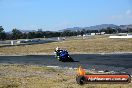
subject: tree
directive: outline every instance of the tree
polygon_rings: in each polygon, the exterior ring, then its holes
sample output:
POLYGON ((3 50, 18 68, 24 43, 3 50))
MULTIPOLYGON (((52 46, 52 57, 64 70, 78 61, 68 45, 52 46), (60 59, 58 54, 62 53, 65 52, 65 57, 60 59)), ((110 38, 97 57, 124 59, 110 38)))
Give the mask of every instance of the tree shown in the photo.
POLYGON ((77 31, 77 35, 81 35, 81 31, 77 30, 76 33, 77 31))
POLYGON ((111 28, 112 27, 107 27, 106 31, 104 32, 107 34, 112 34, 118 32, 116 30, 111 28))
POLYGON ((41 31, 37 31, 36 34, 36 38, 43 38, 44 36, 43 37, 43 32, 41 31))
POLYGON ((11 40, 12 40, 12 34, 10 33, 6 33, 6 39, 11 40))
POLYGON ((132 28, 127 28, 128 33, 132 33, 132 28))
POLYGON ((72 36, 72 31, 70 30, 66 30, 62 32, 61 36, 72 36))
POLYGON ((121 28, 116 28, 117 32, 117 33, 121 33, 121 28))
POLYGON ((2 26, 0 26, 0 40, 5 40, 6 38, 6 32, 5 34, 4 30, 2 26))
POLYGON ((84 35, 85 34, 88 32, 84 29, 82 29, 84 35))
POLYGON ((22 32, 15 28, 15 29, 12 30, 12 38, 14 39, 18 39, 22 38, 22 32))
POLYGON ((28 40, 29 39, 32 39, 36 37, 36 33, 34 32, 29 32, 27 35, 28 40))
POLYGON ((81 36, 83 36, 84 35, 84 31, 81 31, 81 36))
POLYGON ((0 28, 0 33, 4 31, 3 27, 1 25, 0 28))

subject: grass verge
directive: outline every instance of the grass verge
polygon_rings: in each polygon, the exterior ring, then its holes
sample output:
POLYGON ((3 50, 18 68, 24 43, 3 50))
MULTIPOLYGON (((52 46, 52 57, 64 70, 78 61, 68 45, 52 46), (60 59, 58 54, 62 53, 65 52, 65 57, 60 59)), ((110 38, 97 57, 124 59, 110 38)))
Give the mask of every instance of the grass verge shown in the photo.
POLYGON ((60 69, 48 68, 43 66, 29 65, 15 65, 5 64, 1 64, 0 67, 0 88, 131 88, 132 84, 132 83, 128 84, 88 84, 81 86, 77 84, 76 83, 75 78, 76 74, 76 70, 72 69, 60 69))
POLYGON ((104 53, 121 52, 132 52, 132 39, 109 39, 108 36, 97 36, 93 37, 89 37, 85 39, 79 38, 78 39, 74 38, 70 38, 65 41, 61 42, 56 42, 43 44, 31 45, 14 46, 10 47, 0 47, 0 54, 6 55, 10 55, 14 54, 18 55, 25 54, 23 55, 27 54, 25 55, 32 54, 53 54, 55 48, 58 46, 61 48, 66 49, 70 52, 75 53, 104 53))

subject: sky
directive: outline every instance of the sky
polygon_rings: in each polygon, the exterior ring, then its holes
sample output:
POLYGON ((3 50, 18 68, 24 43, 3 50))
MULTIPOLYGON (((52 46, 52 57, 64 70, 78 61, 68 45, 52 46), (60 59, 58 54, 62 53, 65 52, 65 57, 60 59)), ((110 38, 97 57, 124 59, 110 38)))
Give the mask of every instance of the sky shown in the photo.
POLYGON ((3 27, 5 31, 10 31, 14 28, 16 28, 22 30, 32 30, 43 29, 45 32, 46 30, 53 31, 60 30, 62 29, 74 27, 85 27, 97 25, 102 24, 114 24, 118 25, 127 24, 132 24, 132 0, 0 0, 0 26, 2 26, 3 27))

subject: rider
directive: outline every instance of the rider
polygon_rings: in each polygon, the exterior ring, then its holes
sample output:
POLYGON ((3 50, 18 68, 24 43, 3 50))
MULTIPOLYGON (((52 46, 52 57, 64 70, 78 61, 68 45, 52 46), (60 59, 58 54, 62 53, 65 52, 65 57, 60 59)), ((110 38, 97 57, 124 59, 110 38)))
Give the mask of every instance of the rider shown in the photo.
POLYGON ((57 46, 55 50, 58 60, 60 57, 60 52, 64 51, 62 50, 58 47, 57 46))
POLYGON ((60 61, 73 61, 73 60, 69 55, 67 51, 68 50, 63 50, 58 47, 57 46, 55 50, 56 56, 55 57, 60 61))
POLYGON ((56 47, 55 52, 61 52, 62 50, 58 47, 56 47))

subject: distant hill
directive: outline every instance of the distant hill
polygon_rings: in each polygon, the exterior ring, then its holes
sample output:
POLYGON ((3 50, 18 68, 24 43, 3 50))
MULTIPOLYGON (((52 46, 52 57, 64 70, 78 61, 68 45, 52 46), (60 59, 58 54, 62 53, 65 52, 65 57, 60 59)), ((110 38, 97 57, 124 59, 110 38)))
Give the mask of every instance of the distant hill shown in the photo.
POLYGON ((98 25, 87 27, 86 27, 83 29, 90 30, 95 30, 106 29, 107 27, 116 28, 119 26, 112 24, 100 24, 102 25, 98 25))
POLYGON ((68 28, 60 30, 59 31, 61 32, 67 30, 74 31, 78 30, 82 30, 84 28, 78 27, 74 27, 72 28, 68 28))
MULTIPOLYGON (((36 32, 36 30, 19 30, 23 33, 27 33, 32 32, 36 32)), ((13 32, 11 31, 7 32, 5 32, 11 34, 13 32)))
POLYGON ((23 33, 27 33, 32 32, 36 32, 36 30, 19 30, 23 33))
POLYGON ((128 24, 130 25, 120 25, 119 28, 124 29, 128 30, 126 29, 128 28, 132 28, 132 24, 128 24))
POLYGON ((87 27, 78 27, 68 28, 61 30, 58 31, 62 31, 68 30, 72 31, 76 31, 85 29, 86 30, 97 30, 106 29, 107 27, 114 28, 120 28, 126 30, 128 29, 126 28, 132 28, 132 24, 128 25, 121 25, 117 26, 119 25, 109 24, 100 24, 102 25, 98 25, 87 27))

